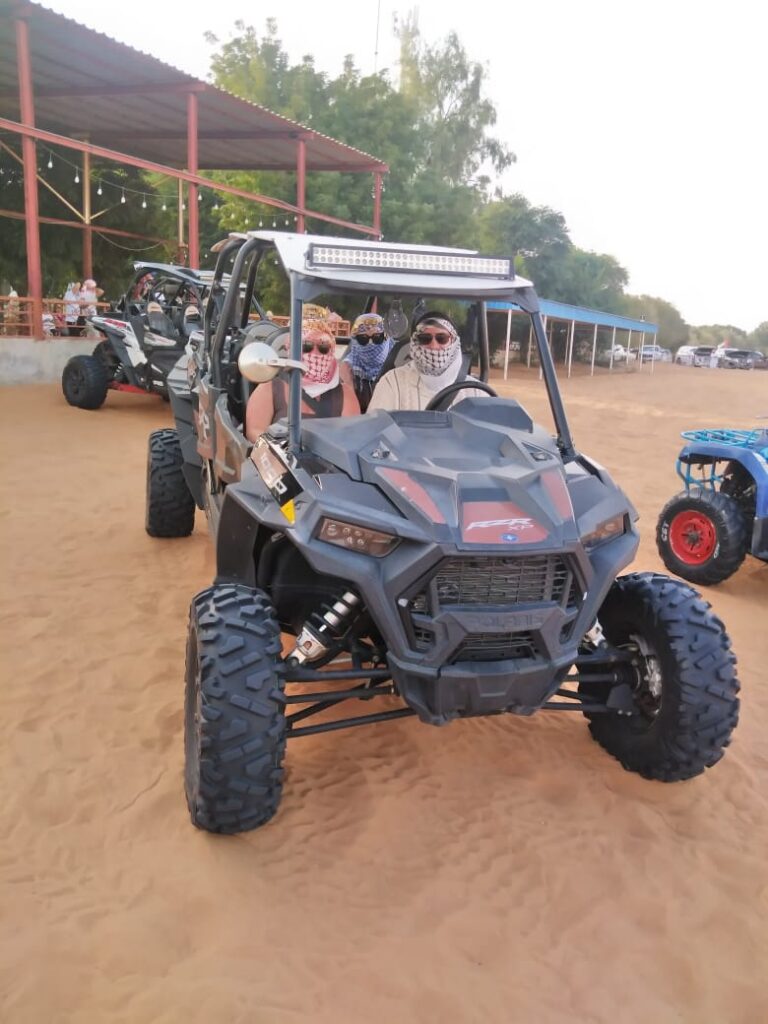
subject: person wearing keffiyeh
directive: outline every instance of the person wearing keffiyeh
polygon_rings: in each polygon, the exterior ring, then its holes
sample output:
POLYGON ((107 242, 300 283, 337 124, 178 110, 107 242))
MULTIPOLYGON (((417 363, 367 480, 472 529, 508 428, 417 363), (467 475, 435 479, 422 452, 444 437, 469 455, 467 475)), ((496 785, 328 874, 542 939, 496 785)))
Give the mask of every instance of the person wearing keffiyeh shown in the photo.
POLYGON ((377 314, 367 313, 357 317, 352 325, 350 342, 344 361, 351 371, 351 377, 362 411, 366 410, 381 370, 392 347, 394 341, 387 336, 383 318, 377 314))
MULTIPOLYGON (((443 313, 430 311, 421 315, 415 325, 410 341, 410 361, 388 372, 378 381, 368 408, 389 410, 414 409, 423 410, 439 392, 457 380, 462 370, 462 358, 460 337, 454 323, 443 313)), ((467 397, 487 397, 487 393, 478 389, 466 388, 457 393, 453 401, 458 402, 467 397)))
MULTIPOLYGON (((304 320, 302 330, 302 359, 305 369, 302 375, 302 416, 313 417, 349 416, 359 414, 360 408, 353 388, 341 375, 335 353, 335 338, 325 324, 304 320)), ((245 435, 249 440, 255 442, 271 423, 286 417, 288 413, 288 379, 281 375, 272 380, 259 384, 250 396, 246 409, 245 435)))

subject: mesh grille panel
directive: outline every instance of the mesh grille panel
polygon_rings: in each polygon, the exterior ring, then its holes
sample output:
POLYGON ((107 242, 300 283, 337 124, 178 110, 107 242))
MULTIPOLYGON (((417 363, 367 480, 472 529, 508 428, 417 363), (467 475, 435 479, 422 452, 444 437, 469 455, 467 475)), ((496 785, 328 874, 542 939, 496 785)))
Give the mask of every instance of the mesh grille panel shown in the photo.
MULTIPOLYGON (((444 607, 455 605, 511 605, 549 601, 561 602, 565 596, 566 588, 570 587, 569 602, 578 598, 578 590, 572 586, 572 576, 563 558, 555 554, 517 558, 457 558, 449 560, 440 567, 434 579, 436 585, 439 604, 444 607)), ((426 591, 413 598, 412 611, 426 614, 428 610, 426 591)))
POLYGON ((533 658, 537 657, 538 652, 531 634, 527 632, 518 633, 475 633, 467 635, 453 658, 453 662, 480 660, 481 661, 495 661, 513 659, 533 658))

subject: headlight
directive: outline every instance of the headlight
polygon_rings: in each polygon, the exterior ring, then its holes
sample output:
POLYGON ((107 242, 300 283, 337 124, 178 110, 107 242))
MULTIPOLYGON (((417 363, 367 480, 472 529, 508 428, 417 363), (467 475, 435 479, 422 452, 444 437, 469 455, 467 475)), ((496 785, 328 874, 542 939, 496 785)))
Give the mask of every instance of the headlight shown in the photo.
POLYGON ((319 539, 337 546, 375 557, 382 557, 394 549, 399 542, 399 538, 377 531, 357 526, 353 524, 328 518, 323 518, 320 523, 320 528, 317 535, 319 539))
POLYGON ((598 525, 596 529, 582 538, 583 545, 587 548, 593 548, 614 538, 625 533, 625 518, 623 513, 607 519, 598 525))

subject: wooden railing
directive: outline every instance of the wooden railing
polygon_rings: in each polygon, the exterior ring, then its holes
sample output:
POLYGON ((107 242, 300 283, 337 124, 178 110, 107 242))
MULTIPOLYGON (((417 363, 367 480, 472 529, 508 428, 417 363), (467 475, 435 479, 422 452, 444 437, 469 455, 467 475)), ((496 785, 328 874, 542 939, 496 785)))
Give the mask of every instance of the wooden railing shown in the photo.
MULTIPOLYGON (((33 300, 27 296, 16 296, 0 295, 0 336, 25 337, 33 336, 32 323, 33 300)), ((46 336, 67 337, 66 307, 74 304, 71 300, 44 298, 42 304, 46 336)), ((349 320, 328 320, 327 325, 336 337, 348 337, 351 325, 349 320)), ((289 326, 289 317, 276 315, 271 317, 272 321, 280 326, 289 326)), ((81 301, 80 306, 95 305, 100 312, 109 309, 109 303, 103 302, 92 303, 81 301)), ((253 320, 258 317, 254 313, 253 320)))
MULTIPOLYGON (((0 336, 29 337, 34 336, 32 325, 33 302, 32 297, 0 295, 0 336)), ((46 336, 67 336, 66 312, 65 307, 74 303, 70 300, 43 298, 42 303, 46 336)), ((109 303, 101 302, 93 303, 84 301, 79 304, 83 307, 95 305, 99 311, 109 310, 109 303)))

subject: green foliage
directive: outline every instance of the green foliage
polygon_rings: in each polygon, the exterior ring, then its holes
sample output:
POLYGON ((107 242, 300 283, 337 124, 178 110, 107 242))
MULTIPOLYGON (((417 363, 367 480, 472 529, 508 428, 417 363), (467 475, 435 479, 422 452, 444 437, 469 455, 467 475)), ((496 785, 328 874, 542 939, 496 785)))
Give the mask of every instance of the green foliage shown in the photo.
POLYGON ((560 269, 566 256, 573 247, 563 215, 547 207, 533 207, 523 195, 516 194, 511 196, 501 196, 485 204, 479 214, 478 244, 483 251, 500 254, 517 254, 516 265, 521 274, 532 279, 541 295, 554 299, 559 288, 560 269))
POLYGON ((750 347, 757 348, 768 355, 768 321, 764 321, 752 332, 748 335, 748 342, 750 347))
POLYGON ((645 320, 658 325, 657 341, 660 345, 674 349, 689 342, 689 327, 683 319, 676 307, 662 299, 645 295, 641 296, 625 295, 623 301, 623 310, 628 316, 645 320))
POLYGON ((705 325, 691 328, 690 333, 690 344, 700 346, 711 346, 716 347, 725 342, 729 343, 732 347, 743 348, 747 347, 748 336, 745 331, 732 325, 705 325))
MULTIPOLYGON (((160 200, 155 200, 153 186, 139 170, 94 162, 91 169, 91 193, 93 233, 93 272, 108 299, 116 299, 121 293, 135 260, 166 260, 172 257, 172 246, 159 245, 143 240, 102 234, 98 228, 107 227, 163 238, 173 238, 176 232, 172 215, 162 213, 160 200), (126 202, 119 201, 124 193, 126 202)), ((60 152, 37 146, 39 176, 50 188, 40 182, 38 189, 39 216, 71 221, 80 220, 67 204, 82 210, 82 183, 74 180, 82 177, 82 160, 72 151, 60 152)), ((62 296, 69 281, 83 279, 83 231, 59 225, 40 224, 40 234, 44 296, 62 296)), ((0 280, 7 280, 21 294, 26 294, 25 227, 22 220, 2 220, 4 245, 0 247, 0 280)), ((3 158, 4 179, 11 179, 3 193, 3 204, 9 209, 23 211, 23 179, 20 165, 8 161, 7 153, 3 158)), ((165 194, 169 192, 169 184, 165 181, 165 194)))

